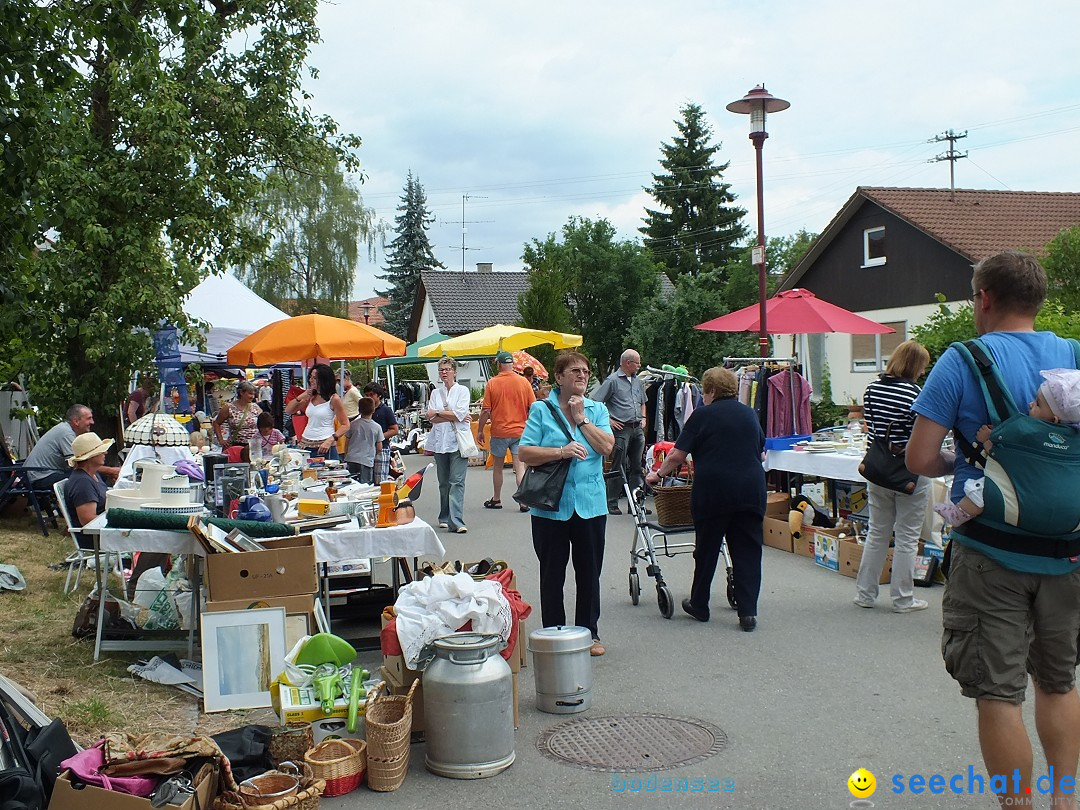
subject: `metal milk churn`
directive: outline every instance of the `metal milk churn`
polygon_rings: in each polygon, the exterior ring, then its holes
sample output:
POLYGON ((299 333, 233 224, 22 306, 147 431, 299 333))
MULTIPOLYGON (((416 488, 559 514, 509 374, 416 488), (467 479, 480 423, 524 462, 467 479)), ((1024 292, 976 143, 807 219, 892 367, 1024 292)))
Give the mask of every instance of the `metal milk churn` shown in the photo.
POLYGON ((498 653, 503 642, 498 635, 461 632, 438 638, 434 643, 436 655, 423 674, 423 693, 426 730, 426 766, 429 771, 449 778, 472 779, 491 777, 509 767, 515 761, 512 672, 506 661, 498 653))
POLYGON ((593 680, 590 650, 592 639, 590 629, 577 626, 554 626, 533 631, 528 638, 528 649, 532 654, 537 702, 537 708, 547 713, 574 713, 586 710, 591 704, 591 691, 593 680))

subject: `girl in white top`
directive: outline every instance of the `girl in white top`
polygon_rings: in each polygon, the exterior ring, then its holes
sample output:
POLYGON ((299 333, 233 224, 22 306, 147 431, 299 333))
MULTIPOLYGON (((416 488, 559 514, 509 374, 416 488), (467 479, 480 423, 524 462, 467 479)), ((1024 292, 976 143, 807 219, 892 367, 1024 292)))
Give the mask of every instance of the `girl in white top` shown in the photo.
POLYGON ((439 482, 440 496, 439 526, 458 533, 467 532, 463 517, 465 476, 469 460, 460 455, 456 430, 461 429, 470 430, 470 392, 466 387, 456 383, 456 362, 445 356, 439 363, 439 376, 442 384, 435 387, 429 398, 427 416, 432 425, 425 444, 425 449, 434 454, 439 482))
POLYGON ((320 454, 336 460, 338 456, 336 441, 348 432, 349 424, 341 398, 336 394, 336 381, 332 370, 327 364, 315 364, 309 373, 309 389, 286 405, 286 413, 292 414, 302 410, 309 419, 299 440, 300 446, 316 451, 320 454))

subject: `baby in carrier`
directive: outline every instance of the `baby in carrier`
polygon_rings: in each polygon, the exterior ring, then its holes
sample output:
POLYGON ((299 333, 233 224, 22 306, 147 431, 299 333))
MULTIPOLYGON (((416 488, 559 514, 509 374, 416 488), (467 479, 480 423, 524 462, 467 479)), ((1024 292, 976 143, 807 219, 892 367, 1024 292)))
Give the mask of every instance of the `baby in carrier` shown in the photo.
MULTIPOLYGON (((1039 372, 1046 380, 1038 390, 1036 398, 1029 404, 1028 416, 1080 429, 1080 370, 1068 369, 1053 369, 1039 372)), ((958 503, 946 502, 935 504, 933 509, 952 526, 959 526, 982 513, 984 503, 983 496, 984 478, 980 477, 967 480, 964 485, 964 495, 958 503)), ((993 446, 990 436, 992 429, 991 425, 983 425, 978 432, 976 438, 988 455, 993 446)))

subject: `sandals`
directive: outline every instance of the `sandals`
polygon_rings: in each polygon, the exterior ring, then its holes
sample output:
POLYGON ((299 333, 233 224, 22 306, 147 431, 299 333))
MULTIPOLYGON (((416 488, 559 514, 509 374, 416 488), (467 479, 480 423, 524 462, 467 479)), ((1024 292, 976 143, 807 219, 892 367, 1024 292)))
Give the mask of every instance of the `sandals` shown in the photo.
POLYGON ((493 498, 484 502, 483 506, 488 509, 503 509, 502 505, 501 500, 497 500, 493 498))
POLYGON ((606 651, 605 647, 599 639, 593 639, 590 649, 590 657, 596 657, 603 656, 606 651))
POLYGON ((528 512, 530 511, 530 507, 524 504, 519 504, 519 511, 523 513, 528 512))

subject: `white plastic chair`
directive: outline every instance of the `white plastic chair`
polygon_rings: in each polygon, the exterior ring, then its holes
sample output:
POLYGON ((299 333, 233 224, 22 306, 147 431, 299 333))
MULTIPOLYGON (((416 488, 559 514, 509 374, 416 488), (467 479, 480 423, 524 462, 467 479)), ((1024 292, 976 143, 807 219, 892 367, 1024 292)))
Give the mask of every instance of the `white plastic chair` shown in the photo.
MULTIPOLYGON (((78 588, 85 562, 94 560, 94 553, 92 549, 84 549, 79 546, 77 535, 78 531, 70 517, 65 497, 66 479, 54 483, 53 487, 60 513, 66 524, 68 533, 72 540, 75 549, 66 558, 64 562, 69 566, 63 594, 67 594, 78 588), (75 577, 73 588, 71 582, 73 573, 75 577)), ((106 566, 108 561, 110 555, 106 555, 106 566)))

